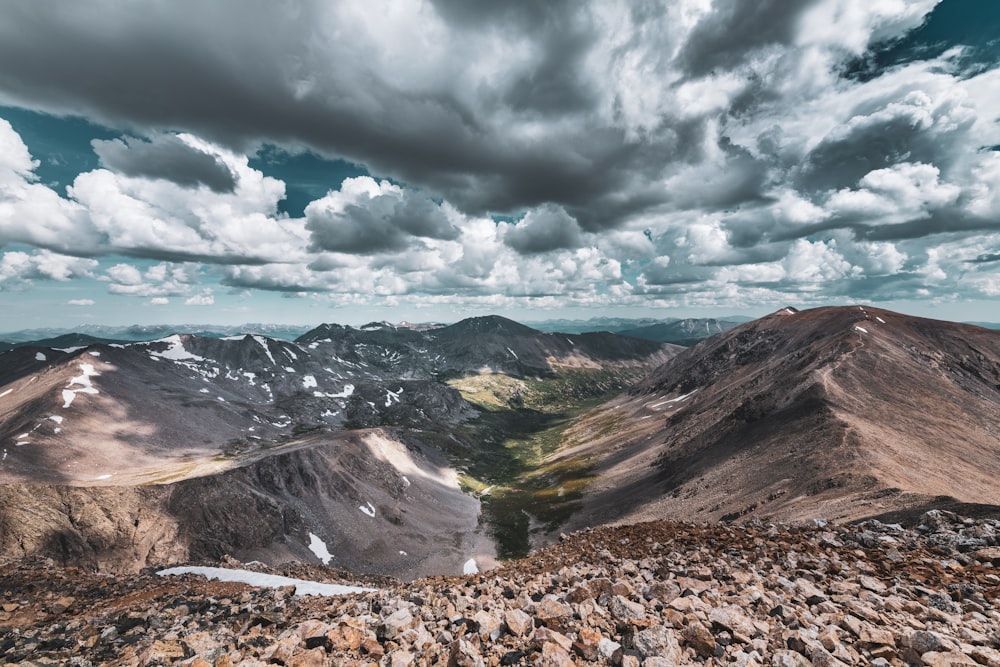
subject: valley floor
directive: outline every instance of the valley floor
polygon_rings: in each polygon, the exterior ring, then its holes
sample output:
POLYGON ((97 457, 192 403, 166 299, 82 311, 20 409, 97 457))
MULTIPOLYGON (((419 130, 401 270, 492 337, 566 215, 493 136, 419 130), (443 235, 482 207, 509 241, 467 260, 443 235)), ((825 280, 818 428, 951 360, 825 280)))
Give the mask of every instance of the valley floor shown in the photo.
MULTIPOLYGON (((1000 665, 1000 521, 967 519, 945 512, 929 512, 914 529, 871 521, 856 525, 693 524, 665 522, 590 529, 564 537, 557 544, 481 575, 423 579, 405 585, 386 579, 351 580, 378 590, 340 597, 294 597, 292 588, 258 589, 241 584, 213 582, 194 575, 162 577, 149 570, 137 575, 110 576, 56 568, 49 562, 19 562, 0 567, 0 658, 9 664, 139 665, 144 664, 229 665, 566 665, 583 664, 655 667, 679 664, 807 666, 872 665, 1000 665)), ((281 572, 299 578, 338 582, 345 573, 299 564, 281 572)))

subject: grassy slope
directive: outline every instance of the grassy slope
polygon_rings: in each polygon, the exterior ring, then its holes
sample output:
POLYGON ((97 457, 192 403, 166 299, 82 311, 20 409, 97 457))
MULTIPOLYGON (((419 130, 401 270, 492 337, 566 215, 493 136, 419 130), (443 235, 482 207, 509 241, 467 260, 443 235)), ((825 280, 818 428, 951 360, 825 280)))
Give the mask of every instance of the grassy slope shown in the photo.
POLYGON ((481 374, 453 380, 448 383, 480 409, 480 417, 459 428, 455 435, 463 441, 474 443, 474 453, 463 460, 465 472, 461 480, 467 491, 479 495, 483 504, 484 518, 497 544, 500 558, 521 558, 530 551, 532 534, 556 530, 575 510, 583 490, 590 479, 591 462, 582 457, 551 463, 551 455, 576 443, 567 441, 564 433, 576 417, 610 397, 636 379, 627 370, 562 370, 554 379, 518 379, 498 374, 481 374))

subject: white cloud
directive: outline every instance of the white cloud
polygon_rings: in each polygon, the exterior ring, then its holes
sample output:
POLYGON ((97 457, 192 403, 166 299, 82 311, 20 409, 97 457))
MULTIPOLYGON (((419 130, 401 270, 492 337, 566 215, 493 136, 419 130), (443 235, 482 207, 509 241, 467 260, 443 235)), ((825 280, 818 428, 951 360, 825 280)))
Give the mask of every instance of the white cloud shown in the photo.
POLYGON ((95 301, 92 299, 72 299, 67 302, 67 305, 76 306, 90 306, 95 305, 95 301))
POLYGON ((215 301, 214 296, 209 290, 204 292, 190 297, 185 300, 185 305, 206 306, 214 305, 215 301))
POLYGON ((159 306, 164 305, 168 305, 170 302, 169 298, 163 297, 154 297, 149 300, 149 304, 159 306))

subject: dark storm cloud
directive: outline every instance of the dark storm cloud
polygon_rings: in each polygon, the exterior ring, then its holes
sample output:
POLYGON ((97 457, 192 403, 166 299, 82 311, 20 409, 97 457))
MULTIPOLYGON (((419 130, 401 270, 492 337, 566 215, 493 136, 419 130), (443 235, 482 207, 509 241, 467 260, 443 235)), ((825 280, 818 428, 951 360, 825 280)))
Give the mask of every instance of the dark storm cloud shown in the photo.
POLYGON ((168 180, 185 187, 206 186, 216 192, 232 192, 236 185, 236 179, 228 167, 215 157, 191 147, 175 135, 155 135, 149 141, 132 137, 109 140, 93 140, 92 146, 105 167, 125 175, 168 180))
POLYGON ((699 21, 679 58, 688 73, 694 76, 703 76, 716 68, 730 69, 745 63, 749 53, 767 46, 788 44, 793 40, 797 29, 797 23, 803 11, 816 4, 816 0, 758 0, 750 2, 743 0, 718 0, 712 5, 712 10, 699 21))
MULTIPOLYGON (((327 3, 305 3, 294 8, 266 2, 175 3, 135 7, 86 3, 51 12, 32 2, 6 6, 0 28, 0 92, 7 100, 60 113, 79 113, 119 127, 183 129, 242 151, 260 142, 305 146, 366 165, 369 171, 433 190, 467 213, 517 212, 551 200, 567 207, 588 231, 617 226, 632 213, 648 208, 651 195, 642 186, 670 164, 693 156, 691 140, 701 133, 701 121, 693 119, 631 137, 613 118, 600 118, 601 82, 585 65, 598 39, 587 9, 574 3, 545 5, 527 2, 476 8, 441 2, 439 10, 451 34, 450 56, 456 63, 478 58, 481 52, 480 37, 528 41, 523 61, 490 78, 467 83, 435 81, 430 73, 416 73, 413 85, 402 85, 394 71, 372 60, 381 46, 376 35, 350 34, 335 41, 327 3), (534 116, 546 131, 521 137, 516 125, 534 116)), ((497 53, 497 66, 510 59, 497 53)))
POLYGON ((458 237, 460 231, 450 223, 442 207, 425 196, 411 191, 390 191, 386 194, 362 195, 340 207, 323 200, 312 203, 306 209, 306 227, 311 233, 313 249, 356 254, 373 254, 383 252, 397 252, 408 248, 413 237, 452 240, 458 237))
POLYGON ((509 230, 504 238, 504 243, 518 252, 525 255, 536 254, 562 249, 572 249, 580 247, 582 243, 581 231, 576 221, 561 208, 550 206, 546 206, 530 213, 519 223, 509 230))

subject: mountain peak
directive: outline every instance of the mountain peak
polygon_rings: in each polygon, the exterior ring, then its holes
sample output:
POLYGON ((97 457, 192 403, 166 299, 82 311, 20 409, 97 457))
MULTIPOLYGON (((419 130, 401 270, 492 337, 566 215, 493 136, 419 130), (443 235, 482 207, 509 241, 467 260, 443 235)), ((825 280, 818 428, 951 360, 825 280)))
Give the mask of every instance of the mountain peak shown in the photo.
POLYGON ((438 331, 438 335, 451 336, 483 335, 492 334, 514 336, 532 336, 542 333, 537 330, 507 318, 495 315, 489 315, 464 319, 452 325, 443 328, 438 331))

